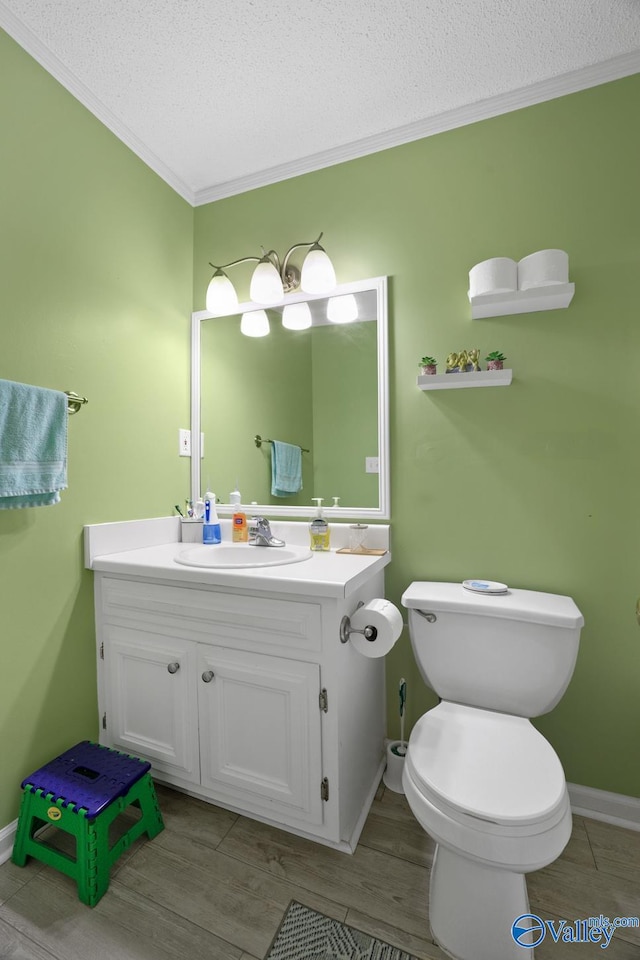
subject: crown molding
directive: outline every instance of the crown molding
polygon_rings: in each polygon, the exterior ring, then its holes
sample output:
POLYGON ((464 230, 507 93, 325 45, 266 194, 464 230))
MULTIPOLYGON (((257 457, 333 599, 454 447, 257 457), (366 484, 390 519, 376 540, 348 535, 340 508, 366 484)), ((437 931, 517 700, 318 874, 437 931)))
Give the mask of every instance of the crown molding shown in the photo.
POLYGON ((198 206, 241 193, 427 137, 609 82, 640 72, 640 51, 635 51, 609 60, 461 107, 334 148, 194 192, 194 205, 198 206))
POLYGON ((0 1, 0 26, 29 54, 151 169, 192 206, 199 206, 417 140, 615 80, 640 72, 640 50, 629 53, 503 94, 492 97, 374 135, 231 180, 194 191, 150 149, 27 27, 0 1))
POLYGON ((177 193, 194 207, 194 192, 151 150, 98 98, 90 90, 76 75, 72 73, 58 57, 24 24, 0 1, 0 26, 34 59, 66 89, 120 140, 177 193))

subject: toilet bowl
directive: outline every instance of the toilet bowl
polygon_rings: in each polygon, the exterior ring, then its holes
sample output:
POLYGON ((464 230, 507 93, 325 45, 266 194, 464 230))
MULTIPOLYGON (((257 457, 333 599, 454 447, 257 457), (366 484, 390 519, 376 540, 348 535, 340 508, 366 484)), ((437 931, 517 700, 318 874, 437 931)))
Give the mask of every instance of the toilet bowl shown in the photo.
POLYGON ((412 648, 423 677, 444 699, 418 721, 412 730, 404 766, 403 789, 416 819, 436 842, 430 885, 429 915, 433 937, 445 952, 459 960, 523 960, 523 937, 517 944, 511 932, 515 920, 529 913, 525 874, 550 864, 561 854, 571 834, 570 806, 562 764, 550 744, 533 726, 528 717, 552 708, 567 687, 574 666, 583 618, 571 598, 513 590, 508 597, 469 598, 458 584, 415 583, 404 593, 403 604, 408 607, 412 648), (522 684, 522 666, 527 672, 526 685, 522 684))
POLYGON ((403 778, 404 791, 415 818, 438 845, 431 874, 430 897, 430 921, 434 939, 453 957, 478 960, 504 960, 522 957, 522 949, 510 934, 515 918, 530 913, 524 874, 552 863, 563 850, 571 834, 571 815, 563 770, 553 749, 526 719, 444 702, 421 718, 412 732, 403 778))

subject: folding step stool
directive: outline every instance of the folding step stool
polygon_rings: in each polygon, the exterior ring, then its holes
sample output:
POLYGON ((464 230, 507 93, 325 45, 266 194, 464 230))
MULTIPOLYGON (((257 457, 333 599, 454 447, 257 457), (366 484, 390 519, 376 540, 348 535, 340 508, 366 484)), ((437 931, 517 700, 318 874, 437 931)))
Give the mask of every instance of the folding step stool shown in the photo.
POLYGON ((82 741, 36 771, 22 782, 23 795, 12 859, 17 866, 24 866, 29 855, 57 869, 77 882, 79 900, 94 907, 109 887, 110 868, 126 848, 145 832, 151 840, 165 828, 149 770, 150 763, 88 741, 82 741), (52 825, 76 837, 76 859, 33 836, 45 825, 52 825), (133 804, 140 808, 141 816, 110 849, 109 828, 117 816, 133 804))

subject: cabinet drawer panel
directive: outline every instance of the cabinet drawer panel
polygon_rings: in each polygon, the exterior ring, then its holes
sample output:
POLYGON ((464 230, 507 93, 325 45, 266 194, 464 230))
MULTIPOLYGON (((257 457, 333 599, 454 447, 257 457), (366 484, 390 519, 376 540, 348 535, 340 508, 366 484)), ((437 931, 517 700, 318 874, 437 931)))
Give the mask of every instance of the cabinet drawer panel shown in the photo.
POLYGON ((107 621, 153 628, 154 632, 170 636, 176 634, 191 639, 258 651, 267 647, 272 650, 318 652, 321 648, 321 609, 319 604, 225 593, 219 591, 134 582, 105 577, 102 581, 101 600, 102 614, 107 621))

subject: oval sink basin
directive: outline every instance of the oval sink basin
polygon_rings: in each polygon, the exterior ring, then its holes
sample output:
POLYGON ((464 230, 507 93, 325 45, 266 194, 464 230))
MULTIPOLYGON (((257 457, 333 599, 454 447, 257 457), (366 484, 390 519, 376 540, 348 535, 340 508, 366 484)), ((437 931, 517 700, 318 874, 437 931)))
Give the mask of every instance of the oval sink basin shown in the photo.
POLYGON ((311 550, 301 546, 267 547, 254 546, 244 543, 198 545, 189 547, 180 553, 175 559, 178 563, 192 567, 233 569, 277 566, 300 562, 310 559, 312 555, 311 550))

